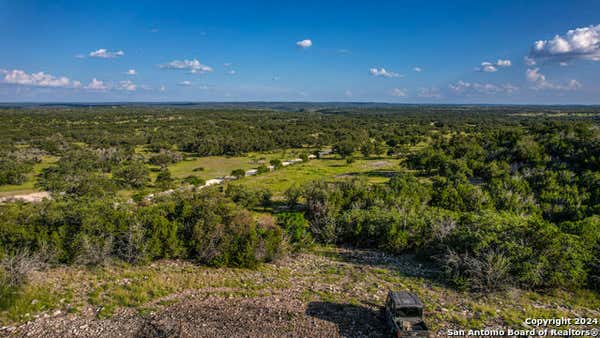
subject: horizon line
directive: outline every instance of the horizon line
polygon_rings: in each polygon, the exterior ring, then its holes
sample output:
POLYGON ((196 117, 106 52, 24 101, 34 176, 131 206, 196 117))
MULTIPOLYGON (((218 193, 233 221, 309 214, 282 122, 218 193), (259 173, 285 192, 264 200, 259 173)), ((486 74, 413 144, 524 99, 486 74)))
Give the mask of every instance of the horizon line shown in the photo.
POLYGON ((368 105, 409 106, 527 106, 550 107, 567 107, 571 106, 586 107, 600 107, 600 103, 584 104, 586 103, 467 103, 469 102, 459 103, 425 102, 421 103, 399 102, 371 101, 295 101, 257 100, 223 101, 180 101, 8 101, 0 102, 0 106, 49 105, 88 105, 92 106, 96 105, 100 106, 105 105, 133 105, 138 104, 159 105, 163 104, 168 105, 196 105, 219 104, 323 104, 368 105))

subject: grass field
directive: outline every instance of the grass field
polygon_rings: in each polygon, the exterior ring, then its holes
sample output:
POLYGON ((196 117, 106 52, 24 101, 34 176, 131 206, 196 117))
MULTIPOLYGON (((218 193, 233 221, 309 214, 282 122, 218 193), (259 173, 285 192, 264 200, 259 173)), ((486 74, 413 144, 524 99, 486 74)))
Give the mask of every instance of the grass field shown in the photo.
MULTIPOLYGON (((257 153, 250 153, 245 156, 237 156, 233 157, 223 156, 193 157, 188 157, 184 160, 168 166, 173 177, 181 179, 191 175, 197 176, 205 180, 230 175, 233 170, 238 169, 250 170, 259 166, 262 164, 269 165, 269 161, 273 159, 278 159, 282 161, 298 157, 301 152, 309 152, 309 149, 289 149, 280 151, 257 153), (193 170, 198 168, 203 168, 203 170, 193 170)), ((157 174, 153 172, 150 178, 154 179, 157 174)))
MULTIPOLYGON (((277 198, 293 184, 302 184, 312 180, 320 179, 333 180, 349 177, 366 177, 370 182, 379 183, 387 181, 390 175, 399 168, 399 160, 391 157, 373 158, 367 159, 359 158, 350 164, 336 156, 328 156, 322 159, 314 159, 307 162, 280 168, 276 171, 242 179, 234 184, 242 184, 252 187, 263 187, 271 190, 277 198)), ((206 180, 229 175, 235 169, 249 170, 268 163, 271 159, 287 160, 298 157, 301 152, 307 152, 307 150, 296 149, 266 153, 252 153, 245 156, 230 157, 222 156, 196 157, 189 157, 184 160, 168 166, 174 179, 181 179, 193 175, 206 180), (204 168, 201 170, 194 170, 198 168, 204 168)), ((20 185, 8 185, 0 186, 0 197, 19 194, 25 194, 39 191, 34 186, 36 177, 41 171, 56 162, 59 158, 53 157, 45 157, 41 163, 36 164, 24 183, 20 185)), ((151 166, 150 179, 154 181, 158 173, 158 166, 151 166)), ((133 191, 123 190, 120 195, 129 198, 133 191)))
POLYGON ((366 177, 371 183, 381 183, 387 181, 390 175, 399 169, 399 160, 392 158, 364 159, 358 159, 348 165, 345 160, 334 157, 323 158, 282 168, 273 172, 263 174, 258 176, 245 178, 234 184, 241 184, 251 187, 263 187, 272 191, 276 197, 281 195, 286 189, 295 184, 301 184, 318 179, 333 180, 350 177, 366 177))

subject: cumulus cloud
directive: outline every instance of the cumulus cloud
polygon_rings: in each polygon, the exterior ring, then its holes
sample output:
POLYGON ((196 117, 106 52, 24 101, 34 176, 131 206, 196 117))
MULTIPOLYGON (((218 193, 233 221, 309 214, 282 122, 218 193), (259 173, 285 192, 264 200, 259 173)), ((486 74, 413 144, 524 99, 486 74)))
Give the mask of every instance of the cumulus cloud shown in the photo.
POLYGON ((533 84, 533 89, 538 90, 543 90, 547 89, 550 90, 569 91, 573 91, 579 89, 582 85, 578 81, 573 79, 568 81, 565 83, 559 83, 552 81, 548 80, 545 75, 540 72, 539 68, 526 69, 526 79, 533 84))
POLYGON ((4 74, 2 82, 10 84, 22 85, 27 86, 44 87, 67 88, 77 88, 81 87, 81 82, 69 78, 64 76, 57 77, 43 72, 33 73, 26 73, 25 71, 16 69, 14 70, 0 70, 0 73, 4 74))
POLYGON ((191 82, 186 80, 187 81, 184 81, 177 83, 177 85, 182 86, 191 86, 192 84, 191 82))
POLYGON ((498 59, 495 63, 489 62, 482 62, 479 67, 474 68, 476 71, 489 72, 495 72, 499 70, 499 68, 504 67, 510 67, 512 64, 510 60, 508 60, 498 59))
POLYGON ((129 91, 136 91, 137 87, 137 85, 133 83, 133 82, 129 80, 124 80, 126 81, 120 81, 119 84, 118 89, 129 91))
POLYGON ((458 94, 472 95, 475 94, 489 94, 504 93, 509 94, 514 92, 518 90, 519 88, 511 84, 496 85, 489 83, 481 83, 475 82, 473 83, 460 80, 459 81, 448 86, 450 90, 458 94))
POLYGON ((102 48, 95 51, 90 52, 87 56, 94 58, 113 58, 120 57, 124 55, 124 53, 122 50, 114 51, 109 51, 106 49, 102 48))
POLYGON ((416 72, 421 72, 424 70, 420 67, 415 67, 412 69, 416 72))
POLYGON ((370 74, 377 77, 381 76, 382 77, 392 78, 393 77, 403 77, 399 74, 391 71, 387 71, 386 69, 382 68, 370 68, 369 71, 370 74))
POLYGON ((438 99, 442 97, 442 95, 438 89, 436 88, 428 88, 424 87, 426 88, 420 88, 417 94, 417 96, 424 98, 431 98, 438 99))
POLYGON ((311 39, 305 39, 296 42, 296 45, 304 49, 311 47, 312 45, 313 44, 311 39))
POLYGON ((394 88, 392 91, 392 95, 398 97, 406 97, 407 95, 407 89, 403 88, 394 88))
POLYGON ((126 74, 129 75, 134 76, 132 75, 137 75, 137 73, 135 69, 130 69, 128 70, 127 70, 126 74))
POLYGON ((227 74, 231 75, 235 75, 236 73, 236 71, 232 69, 231 69, 227 71, 227 74))
POLYGON ((160 68, 165 69, 188 70, 192 73, 205 73, 213 71, 212 67, 201 64, 199 60, 195 59, 190 60, 175 60, 165 64, 160 65, 160 68))
POLYGON ((102 81, 95 78, 93 78, 88 85, 87 84, 84 88, 89 90, 98 91, 104 91, 108 89, 108 86, 102 81))
POLYGON ((600 24, 598 25, 578 28, 567 31, 565 35, 555 35, 552 39, 546 40, 539 40, 534 43, 531 49, 529 57, 533 59, 555 61, 559 62, 574 59, 582 59, 596 61, 600 61, 600 24))

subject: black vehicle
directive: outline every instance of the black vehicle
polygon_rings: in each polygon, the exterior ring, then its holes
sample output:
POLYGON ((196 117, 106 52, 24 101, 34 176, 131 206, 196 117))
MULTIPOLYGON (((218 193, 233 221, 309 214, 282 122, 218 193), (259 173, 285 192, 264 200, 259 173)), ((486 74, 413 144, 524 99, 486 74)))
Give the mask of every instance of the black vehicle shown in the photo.
POLYGON ((385 309, 388 325, 393 336, 398 337, 430 337, 429 329, 423 320, 423 305, 417 296, 410 292, 405 291, 395 292, 390 290, 387 297, 385 309))

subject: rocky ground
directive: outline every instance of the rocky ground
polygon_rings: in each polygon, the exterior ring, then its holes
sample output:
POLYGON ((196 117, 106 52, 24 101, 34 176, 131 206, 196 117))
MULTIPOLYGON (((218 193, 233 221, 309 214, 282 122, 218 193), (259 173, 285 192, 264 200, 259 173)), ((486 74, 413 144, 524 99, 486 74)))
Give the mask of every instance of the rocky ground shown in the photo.
POLYGON ((599 315, 598 309, 586 301, 565 300, 556 296, 543 296, 518 290, 488 296, 456 292, 436 282, 434 270, 408 257, 391 257, 378 252, 333 248, 321 248, 312 253, 297 255, 255 270, 231 269, 214 269, 195 266, 186 262, 167 261, 154 263, 145 267, 122 267, 96 271, 81 271, 71 267, 43 272, 32 280, 33 284, 52 285, 58 290, 69 290, 70 298, 58 301, 56 306, 33 316, 20 324, 15 323, 0 328, 0 335, 12 337, 323 337, 381 337, 387 336, 382 307, 388 289, 408 289, 418 294, 426 305, 426 318, 433 331, 442 337, 447 328, 492 327, 506 325, 517 325, 530 313, 543 316, 572 315, 599 315))
POLYGON ((131 309, 123 309, 107 319, 98 319, 94 316, 68 315, 59 315, 41 318, 6 333, 10 336, 43 337, 287 337, 378 337, 385 336, 385 326, 379 309, 331 302, 314 302, 304 303, 292 297, 277 296, 237 299, 205 294, 191 293, 178 297, 177 302, 147 316, 143 316, 131 309))

